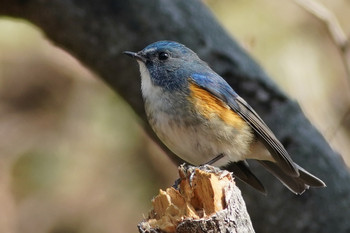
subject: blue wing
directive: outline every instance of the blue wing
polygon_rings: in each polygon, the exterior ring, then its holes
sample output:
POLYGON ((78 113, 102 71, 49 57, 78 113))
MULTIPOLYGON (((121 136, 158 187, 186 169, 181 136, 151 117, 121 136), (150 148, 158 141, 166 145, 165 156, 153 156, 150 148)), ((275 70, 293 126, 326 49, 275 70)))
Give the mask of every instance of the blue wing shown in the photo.
POLYGON ((195 84, 206 90, 227 104, 231 102, 235 105, 235 108, 239 108, 238 104, 231 100, 228 100, 237 97, 238 95, 221 77, 214 73, 200 74, 194 73, 196 74, 192 74, 190 78, 195 82, 195 84))
POLYGON ((217 74, 213 72, 214 73, 206 73, 200 74, 196 73, 191 75, 191 80, 197 84, 197 85, 206 90, 221 100, 225 103, 235 112, 251 126, 258 138, 262 141, 273 157, 277 163, 285 173, 294 176, 299 176, 298 170, 295 166, 288 153, 280 142, 269 128, 249 104, 234 91, 224 79, 217 74))

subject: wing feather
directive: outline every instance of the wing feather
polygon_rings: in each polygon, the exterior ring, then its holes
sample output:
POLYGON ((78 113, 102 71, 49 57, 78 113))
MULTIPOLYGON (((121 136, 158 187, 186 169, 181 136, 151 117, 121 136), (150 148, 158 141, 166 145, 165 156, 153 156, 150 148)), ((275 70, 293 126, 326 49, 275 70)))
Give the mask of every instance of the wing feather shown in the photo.
POLYGON ((299 174, 298 170, 294 164, 288 153, 284 147, 274 134, 260 117, 247 102, 236 93, 221 77, 216 74, 210 74, 210 82, 208 79, 208 74, 204 75, 196 74, 191 76, 192 81, 193 81, 199 86, 205 89, 228 105, 231 109, 235 112, 251 126, 255 133, 258 137, 264 144, 271 154, 277 163, 286 174, 297 177, 299 174))
POLYGON ((276 161, 281 167, 285 173, 294 176, 299 176, 298 170, 295 166, 293 162, 288 153, 284 147, 274 134, 260 117, 253 109, 244 99, 237 95, 234 99, 235 103, 238 104, 239 108, 235 110, 235 105, 229 105, 232 109, 238 113, 254 130, 258 136, 265 145, 270 152, 273 157, 276 161))

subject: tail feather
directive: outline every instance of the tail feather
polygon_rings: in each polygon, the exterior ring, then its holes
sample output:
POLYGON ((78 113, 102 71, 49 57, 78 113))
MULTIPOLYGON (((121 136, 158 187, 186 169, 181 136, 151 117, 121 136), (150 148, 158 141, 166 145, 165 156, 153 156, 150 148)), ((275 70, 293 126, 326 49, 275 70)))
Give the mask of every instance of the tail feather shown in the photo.
POLYGON ((294 164, 299 171, 300 175, 298 177, 294 177, 287 174, 283 172, 279 166, 275 163, 268 161, 257 161, 259 162, 271 173, 275 176, 288 188, 293 192, 297 194, 301 194, 307 189, 310 187, 326 187, 325 183, 313 175, 308 172, 304 169, 298 165, 294 163, 294 164))
POLYGON ((237 162, 231 162, 224 166, 223 169, 233 172, 234 176, 241 180, 242 181, 256 189, 266 195, 266 191, 264 187, 255 175, 250 171, 248 163, 245 161, 239 161, 237 162))
POLYGON ((311 187, 326 187, 325 183, 321 180, 315 176, 308 172, 303 168, 301 167, 297 164, 295 164, 299 171, 300 175, 300 179, 304 181, 305 183, 311 187))

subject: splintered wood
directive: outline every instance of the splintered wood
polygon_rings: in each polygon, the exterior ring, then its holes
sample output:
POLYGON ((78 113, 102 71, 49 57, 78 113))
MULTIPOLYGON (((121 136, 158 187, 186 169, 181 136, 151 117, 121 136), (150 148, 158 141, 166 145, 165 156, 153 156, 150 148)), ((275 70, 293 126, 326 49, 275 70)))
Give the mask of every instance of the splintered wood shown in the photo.
POLYGON ((173 187, 165 189, 166 191, 160 190, 159 194, 152 200, 153 210, 150 212, 149 217, 143 224, 148 224, 151 229, 158 229, 164 232, 175 232, 176 228, 182 221, 190 219, 194 220, 210 218, 214 214, 226 208, 227 205, 225 197, 225 193, 228 186, 234 184, 234 183, 231 173, 207 166, 202 171, 198 168, 191 167, 192 169, 185 168, 185 166, 179 166, 179 173, 180 179, 176 189, 173 187))

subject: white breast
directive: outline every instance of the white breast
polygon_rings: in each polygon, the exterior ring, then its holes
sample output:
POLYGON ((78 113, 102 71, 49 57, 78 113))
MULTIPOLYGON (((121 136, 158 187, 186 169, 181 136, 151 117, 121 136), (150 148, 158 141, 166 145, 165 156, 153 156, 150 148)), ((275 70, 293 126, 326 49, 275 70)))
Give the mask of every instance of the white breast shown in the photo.
POLYGON ((141 78, 141 87, 143 96, 149 96, 151 93, 152 95, 152 89, 154 88, 152 84, 149 72, 147 68, 143 62, 139 61, 138 62, 140 70, 141 78))
MULTIPOLYGON (((147 102, 152 103, 154 109, 155 108, 161 107, 162 104, 161 99, 163 92, 161 88, 153 85, 151 79, 150 74, 146 66, 143 62, 139 61, 138 60, 140 70, 141 78, 141 89, 143 97, 146 103, 147 102)), ((146 107, 146 112, 147 110, 147 105, 146 107)))

